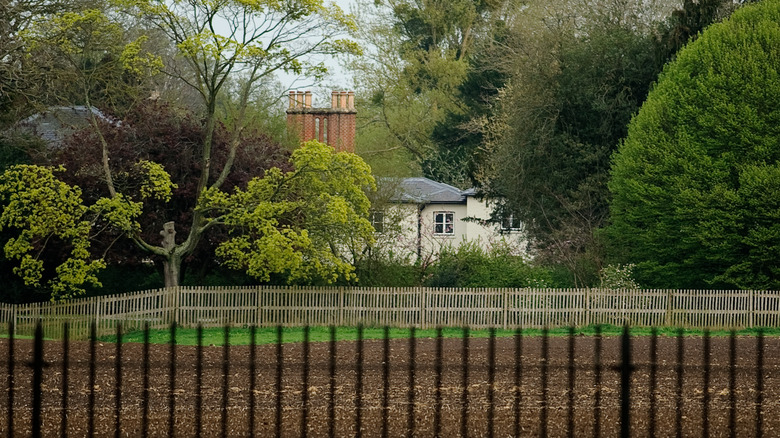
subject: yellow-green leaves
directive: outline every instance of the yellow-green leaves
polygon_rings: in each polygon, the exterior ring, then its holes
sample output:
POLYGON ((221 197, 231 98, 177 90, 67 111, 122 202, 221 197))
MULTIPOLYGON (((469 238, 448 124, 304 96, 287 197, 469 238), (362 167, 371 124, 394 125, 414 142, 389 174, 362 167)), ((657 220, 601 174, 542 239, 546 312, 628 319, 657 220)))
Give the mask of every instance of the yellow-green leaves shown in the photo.
POLYGON ((159 56, 149 53, 146 36, 130 37, 124 26, 106 11, 98 9, 88 9, 80 11, 46 15, 44 19, 36 20, 23 36, 28 54, 40 68, 46 71, 45 79, 53 83, 47 85, 59 98, 71 103, 82 102, 105 106, 105 100, 115 102, 131 99, 139 90, 131 88, 130 83, 137 87, 161 69, 163 64, 159 56), (72 93, 78 96, 74 101, 72 93))
POLYGON ((228 267, 242 270, 262 281, 269 281, 271 274, 283 274, 291 282, 319 281, 332 283, 341 279, 356 280, 351 256, 373 242, 373 229, 367 218, 370 204, 365 192, 376 188, 369 166, 354 154, 344 152, 336 153, 330 146, 311 140, 293 153, 290 161, 295 170, 285 173, 276 168, 270 169, 263 178, 255 178, 247 186, 246 190, 237 190, 232 196, 208 191, 202 200, 207 209, 222 212, 221 220, 233 229, 233 237, 218 248, 217 254, 228 267))
POLYGON ((126 233, 136 232, 140 231, 140 225, 135 219, 141 215, 143 204, 139 202, 134 202, 122 194, 118 194, 112 198, 100 198, 91 208, 92 211, 106 220, 109 224, 126 233))
POLYGON ((362 49, 359 44, 354 41, 345 39, 339 39, 328 42, 326 47, 334 53, 344 53, 354 55, 362 55, 363 53, 362 49))
POLYGON ((56 45, 60 51, 70 54, 82 54, 86 51, 94 50, 98 44, 102 46, 118 44, 121 42, 122 28, 117 24, 111 22, 100 10, 90 9, 78 13, 68 12, 54 17, 48 25, 38 30, 43 33, 38 35, 34 42, 56 45))
POLYGON ((165 171, 163 166, 157 163, 145 160, 140 160, 136 165, 144 175, 144 179, 142 183, 140 191, 143 199, 151 198, 165 201, 166 202, 170 201, 173 189, 178 188, 178 185, 172 182, 169 174, 165 171))
POLYGON ((89 241, 90 223, 83 218, 89 209, 82 204, 80 188, 71 187, 55 178, 54 172, 63 170, 29 165, 18 165, 10 168, 0 175, 0 203, 3 207, 0 217, 0 230, 9 229, 18 232, 18 236, 8 240, 3 247, 6 259, 19 261, 19 265, 14 268, 14 273, 20 276, 28 286, 41 287, 45 272, 41 255, 47 242, 53 241, 70 247, 69 257, 60 265, 55 268, 56 272, 46 284, 52 291, 52 300, 59 300, 84 293, 83 284, 87 282, 99 285, 95 274, 106 265, 100 260, 90 260, 89 241))
POLYGON ((144 51, 142 46, 148 40, 148 36, 143 36, 127 44, 121 52, 120 59, 125 70, 140 76, 146 74, 150 75, 156 73, 163 68, 163 63, 161 57, 144 51))
POLYGON ((288 71, 317 77, 322 74, 322 65, 315 55, 331 55, 337 53, 357 54, 361 51, 355 42, 343 38, 356 27, 355 19, 333 3, 325 5, 322 0, 196 0, 188 1, 166 0, 117 0, 129 14, 144 16, 170 38, 178 49, 191 71, 171 70, 166 72, 195 88, 205 101, 207 107, 212 106, 227 80, 238 74, 249 88, 265 77, 277 71, 288 71))

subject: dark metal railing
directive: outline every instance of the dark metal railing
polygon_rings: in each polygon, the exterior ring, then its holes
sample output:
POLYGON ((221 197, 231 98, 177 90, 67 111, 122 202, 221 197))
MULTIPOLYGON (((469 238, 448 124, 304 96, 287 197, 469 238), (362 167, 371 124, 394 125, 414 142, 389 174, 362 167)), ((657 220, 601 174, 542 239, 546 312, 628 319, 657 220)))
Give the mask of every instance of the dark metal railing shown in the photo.
POLYGON ((486 339, 473 338, 465 327, 459 339, 445 340, 439 328, 434 339, 419 339, 412 327, 407 340, 391 340, 387 327, 382 340, 366 341, 363 327, 358 327, 356 342, 336 342, 337 328, 330 327, 329 342, 313 344, 305 327, 299 356, 285 350, 282 327, 277 328, 275 345, 258 347, 255 327, 250 328, 250 346, 230 346, 230 327, 225 327, 222 347, 204 347, 202 327, 197 330, 197 347, 178 347, 175 327, 171 327, 166 361, 153 355, 166 350, 150 346, 147 325, 142 346, 123 345, 121 325, 116 328, 116 343, 107 348, 93 335, 86 345, 72 343, 67 337, 60 342, 46 341, 40 324, 32 340, 15 339, 10 326, 3 365, 5 386, 0 408, 4 413, 0 427, 3 436, 193 436, 302 436, 434 436, 596 436, 762 436, 780 424, 775 404, 766 400, 778 396, 775 360, 767 367, 767 353, 776 351, 778 341, 759 333, 754 337, 713 338, 707 331, 699 338, 685 338, 681 330, 674 337, 660 337, 655 329, 647 338, 632 337, 628 326, 619 337, 603 338, 599 329, 585 343, 573 328, 563 337, 553 337, 545 330, 540 338, 525 336, 519 329, 511 339, 499 339, 491 328, 486 339), (192 364, 195 368, 192 384, 187 368, 183 364, 192 364))

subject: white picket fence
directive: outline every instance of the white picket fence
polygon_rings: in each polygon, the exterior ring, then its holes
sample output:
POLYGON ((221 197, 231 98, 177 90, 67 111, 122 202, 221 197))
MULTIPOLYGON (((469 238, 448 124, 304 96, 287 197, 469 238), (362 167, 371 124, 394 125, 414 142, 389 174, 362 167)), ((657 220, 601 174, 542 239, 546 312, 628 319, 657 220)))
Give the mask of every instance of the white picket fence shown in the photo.
POLYGON ((59 303, 46 302, 20 305, 0 304, 0 333, 7 333, 11 321, 17 335, 31 335, 37 321, 41 319, 47 338, 63 337, 63 323, 68 322, 70 338, 88 338, 92 321, 96 322, 97 336, 115 333, 117 323, 121 323, 124 331, 141 330, 146 322, 153 328, 164 328, 173 323, 187 327, 202 326, 296 326, 311 325, 419 327, 526 328, 577 326, 600 324, 718 329, 780 326, 780 291, 550 289, 446 288, 396 288, 282 287, 259 286, 255 287, 181 287, 71 300, 59 303))

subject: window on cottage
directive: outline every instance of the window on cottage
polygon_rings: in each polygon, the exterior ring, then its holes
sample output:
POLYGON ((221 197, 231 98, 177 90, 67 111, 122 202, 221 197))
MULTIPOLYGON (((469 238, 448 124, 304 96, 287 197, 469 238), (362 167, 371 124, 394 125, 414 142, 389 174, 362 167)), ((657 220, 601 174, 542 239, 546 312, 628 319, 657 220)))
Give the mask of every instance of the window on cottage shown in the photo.
POLYGON ((323 143, 328 144, 328 120, 329 119, 325 118, 323 120, 323 143))
POLYGON ((315 131, 314 136, 315 140, 320 141, 320 120, 319 118, 315 118, 315 131))
POLYGON ((384 233, 384 212, 380 211, 371 211, 370 214, 370 221, 372 225, 377 233, 384 233))
POLYGON ((501 221, 501 231, 511 231, 520 229, 520 221, 515 219, 514 219, 513 215, 509 215, 503 217, 501 221))
POLYGON ((440 211, 438 212, 434 212, 434 234, 441 235, 454 235, 454 212, 448 212, 440 211))

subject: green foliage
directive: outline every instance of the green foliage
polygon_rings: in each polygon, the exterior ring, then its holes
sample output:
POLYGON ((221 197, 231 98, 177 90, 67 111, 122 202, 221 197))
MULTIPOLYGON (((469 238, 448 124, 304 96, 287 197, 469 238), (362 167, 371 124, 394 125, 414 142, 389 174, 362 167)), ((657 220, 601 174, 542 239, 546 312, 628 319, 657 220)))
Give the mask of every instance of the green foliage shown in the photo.
POLYGON ((332 283, 340 279, 355 280, 354 267, 350 263, 363 248, 373 242, 373 228, 368 220, 370 204, 365 191, 375 190, 375 184, 369 167, 356 155, 345 152, 334 153, 333 147, 311 140, 294 152, 290 161, 294 170, 287 172, 274 168, 267 171, 264 177, 251 180, 245 190, 237 189, 230 195, 212 190, 206 194, 206 210, 221 214, 218 220, 235 229, 230 239, 218 246, 217 253, 230 268, 243 270, 261 281, 269 281, 272 274, 284 274, 290 282, 322 281, 332 283))
POLYGON ((438 261, 430 268, 426 282, 427 286, 438 287, 553 287, 550 274, 546 269, 533 267, 523 256, 515 254, 508 245, 499 244, 486 251, 477 243, 469 242, 464 242, 455 249, 445 248, 440 252, 438 261))
POLYGON ((169 174, 167 173, 162 165, 146 160, 140 160, 136 165, 141 171, 144 177, 140 188, 140 192, 142 199, 152 198, 167 202, 171 200, 173 190, 178 188, 178 185, 172 182, 169 174))
POLYGON ((701 31, 711 24, 720 21, 728 16, 741 3, 746 3, 754 0, 743 1, 738 3, 728 0, 684 0, 681 8, 675 11, 667 20, 662 29, 657 41, 660 59, 667 60, 673 59, 678 51, 687 43, 697 38, 701 31))
POLYGON ((3 208, 0 217, 0 230, 11 229, 17 232, 16 236, 8 239, 4 246, 5 257, 10 260, 17 260, 18 264, 12 271, 24 280, 25 286, 40 287, 46 275, 46 286, 51 288, 53 300, 65 299, 84 293, 83 285, 87 283, 98 284, 95 273, 106 266, 102 260, 91 260, 89 237, 91 226, 85 218, 89 209, 83 205, 78 187, 71 187, 55 178, 54 169, 28 165, 16 165, 6 170, 0 177, 0 204, 3 208), (54 268, 54 272, 44 273, 45 263, 41 256, 46 243, 51 239, 71 249, 63 262, 54 268))
POLYGON ((122 114, 146 92, 143 85, 146 80, 158 71, 162 64, 161 57, 150 53, 146 47, 149 38, 142 36, 134 40, 130 37, 123 24, 117 21, 106 5, 93 4, 87 8, 73 11, 61 11, 41 17, 22 34, 26 45, 26 61, 33 64, 46 73, 42 81, 47 89, 35 98, 37 103, 45 105, 60 104, 98 106, 102 108, 111 108, 114 113, 122 114))
POLYGON ((46 147, 42 140, 10 131, 0 134, 0 172, 16 164, 32 164, 32 156, 37 154, 46 147))
POLYGON ((501 203, 500 214, 513 216, 524 224, 540 261, 553 265, 562 264, 575 276, 575 285, 589 285, 600 267, 599 247, 594 231, 604 223, 608 213, 606 185, 610 156, 625 133, 632 114, 638 109, 658 71, 651 36, 626 23, 603 23, 590 16, 593 21, 578 33, 569 30, 547 31, 550 40, 542 42, 544 54, 518 61, 509 86, 500 94, 499 105, 487 129, 487 139, 479 176, 483 192, 501 203))
POLYGON ((47 17, 83 8, 85 3, 92 0, 3 0, 0 4, 0 63, 0 131, 4 130, 31 112, 36 104, 56 90, 49 87, 47 77, 50 72, 41 57, 29 56, 29 47, 25 37, 31 28, 47 17))
POLYGON ((605 289, 639 289, 641 288, 637 282, 633 279, 633 270, 636 266, 633 264, 621 265, 613 265, 609 264, 603 268, 600 273, 600 288, 605 289))
MULTIPOLYGON (((501 11, 505 2, 485 2, 470 0, 430 0, 419 1, 393 1, 361 2, 361 21, 365 23, 359 34, 371 52, 351 65, 360 94, 368 96, 361 104, 358 116, 367 128, 358 134, 358 150, 374 163, 378 174, 389 176, 424 173, 431 175, 438 171, 437 179, 459 186, 470 186, 465 170, 468 160, 450 161, 448 154, 439 154, 432 137, 436 127, 455 119, 456 123, 468 120, 469 107, 461 96, 461 88, 473 67, 472 58, 480 48, 483 40, 491 40, 496 23, 502 20, 501 11)), ((480 94, 479 82, 471 91, 480 94)))
POLYGON ((621 263, 636 263, 636 277, 644 286, 688 288, 732 287, 762 289, 780 289, 780 195, 780 110, 775 104, 780 97, 780 1, 768 1, 739 9, 728 21, 708 27, 697 40, 680 51, 675 62, 667 66, 654 89, 629 127, 628 135, 614 157, 609 187, 613 195, 608 233, 612 257, 621 263))
POLYGON ((356 265, 356 274, 359 279, 358 285, 368 287, 412 287, 421 285, 425 270, 423 266, 418 262, 412 262, 407 258, 403 258, 391 252, 386 254, 382 252, 380 248, 362 259, 356 265))

